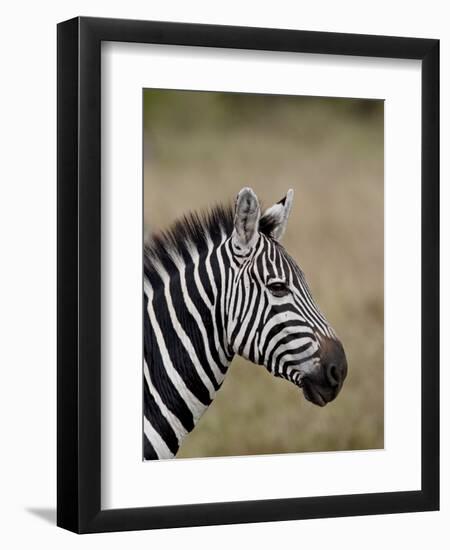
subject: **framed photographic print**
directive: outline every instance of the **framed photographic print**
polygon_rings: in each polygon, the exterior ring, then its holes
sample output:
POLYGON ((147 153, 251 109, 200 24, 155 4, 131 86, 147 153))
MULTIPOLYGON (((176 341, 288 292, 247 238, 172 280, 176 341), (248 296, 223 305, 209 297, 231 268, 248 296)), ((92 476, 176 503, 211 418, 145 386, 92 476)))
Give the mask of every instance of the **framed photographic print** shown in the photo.
POLYGON ((439 499, 439 40, 81 17, 58 24, 58 525, 79 533, 436 510, 439 499))

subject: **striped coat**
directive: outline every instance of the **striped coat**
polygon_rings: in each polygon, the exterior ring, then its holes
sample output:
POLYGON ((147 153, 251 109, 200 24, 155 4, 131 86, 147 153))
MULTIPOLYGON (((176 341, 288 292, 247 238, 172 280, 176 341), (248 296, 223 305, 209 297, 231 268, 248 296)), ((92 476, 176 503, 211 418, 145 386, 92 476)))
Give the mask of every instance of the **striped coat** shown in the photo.
POLYGON ((219 390, 233 356, 237 354, 265 367, 275 376, 289 380, 303 390, 305 397, 321 407, 336 397, 346 376, 347 364, 342 346, 335 333, 315 304, 301 270, 280 243, 286 227, 292 204, 293 191, 262 214, 258 199, 251 189, 245 188, 239 193, 234 207, 217 207, 204 214, 190 214, 162 234, 152 236, 144 250, 144 312, 143 452, 145 460, 167 458, 175 456, 185 436, 192 430, 219 390))

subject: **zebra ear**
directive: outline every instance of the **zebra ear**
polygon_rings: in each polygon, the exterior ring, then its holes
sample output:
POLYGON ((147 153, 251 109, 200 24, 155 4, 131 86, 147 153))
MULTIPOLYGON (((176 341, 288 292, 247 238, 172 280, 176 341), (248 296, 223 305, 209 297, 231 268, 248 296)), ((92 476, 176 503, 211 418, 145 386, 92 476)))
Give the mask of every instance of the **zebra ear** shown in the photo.
POLYGON ((270 236, 279 242, 282 238, 286 229, 287 223, 291 209, 293 200, 294 193, 293 189, 289 189, 285 197, 279 201, 274 205, 266 210, 260 220, 260 231, 270 236))
POLYGON ((232 235, 232 241, 233 245, 244 250, 248 250, 254 245, 257 238, 259 222, 261 213, 258 198, 252 189, 248 188, 243 188, 239 193, 236 199, 235 207, 234 228, 232 235))

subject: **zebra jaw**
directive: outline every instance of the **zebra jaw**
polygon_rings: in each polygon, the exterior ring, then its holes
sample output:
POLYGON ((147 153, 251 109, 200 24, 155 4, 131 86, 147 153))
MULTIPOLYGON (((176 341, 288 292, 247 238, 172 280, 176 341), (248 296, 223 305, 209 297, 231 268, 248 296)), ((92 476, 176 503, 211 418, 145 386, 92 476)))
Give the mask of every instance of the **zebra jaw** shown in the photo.
POLYGON ((295 384, 297 387, 302 388, 304 387, 304 379, 309 375, 313 375, 315 370, 320 367, 320 360, 316 358, 306 361, 295 367, 288 367, 285 376, 279 374, 279 376, 285 378, 295 384))
POLYGON ((294 368, 290 367, 288 372, 284 375, 280 373, 275 374, 275 376, 285 379, 290 382, 294 384, 297 388, 303 388, 304 384, 304 379, 307 374, 298 370, 294 368))
POLYGON ((292 376, 292 381, 297 387, 302 388, 303 386, 303 379, 305 375, 298 372, 292 376))
POLYGON ((313 360, 307 361, 296 367, 289 367, 283 377, 281 373, 276 375, 284 378, 296 385, 299 388, 303 390, 303 394, 306 400, 320 407, 324 407, 328 402, 334 399, 335 395, 328 395, 329 393, 326 389, 322 387, 321 381, 318 377, 318 372, 320 372, 321 364, 319 358, 314 358, 313 360))

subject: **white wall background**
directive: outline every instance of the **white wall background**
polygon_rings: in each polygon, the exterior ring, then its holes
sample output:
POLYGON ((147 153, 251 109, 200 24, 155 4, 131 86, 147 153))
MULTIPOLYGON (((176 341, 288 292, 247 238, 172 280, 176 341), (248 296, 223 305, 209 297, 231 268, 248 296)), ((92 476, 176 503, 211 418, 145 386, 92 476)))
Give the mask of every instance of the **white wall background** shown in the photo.
POLYGON ((114 548, 139 544, 155 548, 219 548, 254 546, 265 548, 282 545, 321 548, 372 549, 401 544, 410 548, 420 548, 449 539, 447 524, 450 520, 450 479, 446 465, 450 463, 449 401, 447 395, 450 379, 447 366, 449 358, 450 297, 448 284, 442 286, 442 399, 442 512, 198 528, 78 537, 54 527, 56 447, 56 289, 56 22, 78 15, 164 20, 441 38, 442 233, 442 281, 450 281, 449 162, 450 134, 450 19, 444 1, 430 0, 426 3, 382 0, 370 3, 350 0, 295 3, 283 0, 274 3, 229 0, 225 2, 169 0, 155 3, 136 1, 67 0, 59 3, 46 1, 9 3, 2 11, 1 40, 0 130, 1 144, 0 181, 0 335, 0 435, 0 540, 4 548, 23 548, 31 544, 49 548, 95 548, 99 544, 114 548))

